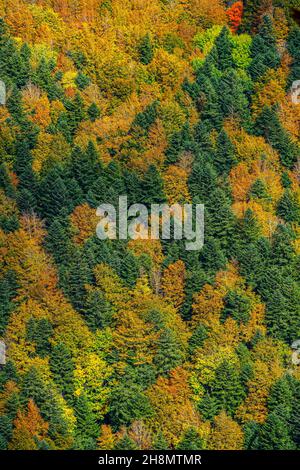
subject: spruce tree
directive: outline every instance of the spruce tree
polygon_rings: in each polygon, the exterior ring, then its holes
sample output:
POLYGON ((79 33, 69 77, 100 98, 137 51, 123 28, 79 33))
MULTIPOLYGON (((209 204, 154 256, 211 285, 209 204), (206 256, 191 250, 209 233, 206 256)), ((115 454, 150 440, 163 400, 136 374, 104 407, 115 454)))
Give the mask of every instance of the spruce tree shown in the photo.
POLYGON ((238 407, 242 402, 245 397, 245 393, 243 387, 241 383, 239 374, 235 366, 226 361, 225 361, 217 368, 215 377, 210 387, 210 395, 216 399, 218 406, 220 410, 225 410, 228 415, 233 416, 235 412, 238 407))
POLYGON ((66 207, 68 199, 67 198, 67 190, 58 170, 54 169, 49 171, 46 176, 42 180, 39 189, 39 201, 40 211, 43 217, 45 217, 49 223, 56 217, 59 216, 63 209, 66 207))
POLYGON ((137 450, 138 448, 135 442, 129 437, 127 433, 117 441, 115 445, 114 450, 122 451, 123 450, 137 450))
POLYGON ((15 196, 15 189, 13 185, 6 166, 4 163, 1 163, 0 168, 0 187, 4 192, 7 197, 14 198, 15 196))
POLYGON ((196 349, 202 347, 204 342, 208 337, 208 333, 207 329, 204 325, 200 324, 199 324, 193 332, 193 333, 189 340, 189 345, 190 353, 193 354, 196 349))
POLYGON ((174 332, 168 328, 164 328, 161 332, 159 339, 157 343, 157 350, 156 355, 154 359, 154 363, 157 369, 158 375, 167 375, 171 370, 176 368, 180 364, 181 364, 184 358, 184 354, 179 346, 178 341, 175 337, 174 332))
POLYGON ((249 104, 246 92, 245 84, 235 69, 229 68, 223 73, 222 77, 219 81, 219 84, 217 89, 219 106, 220 112, 223 118, 228 117, 237 117, 241 120, 243 124, 248 125, 250 121, 249 104))
POLYGON ((26 331, 27 335, 26 336, 28 341, 33 342, 35 346, 36 352, 42 358, 48 356, 51 348, 49 340, 53 334, 53 328, 51 324, 48 319, 44 318, 37 320, 31 317, 27 324, 26 331))
POLYGON ((287 43, 287 48, 290 55, 292 59, 291 69, 289 78, 288 83, 290 87, 294 81, 299 80, 300 74, 300 28, 298 24, 290 31, 287 43))
POLYGON ((87 324, 92 331, 96 331, 98 329, 105 328, 111 325, 113 320, 113 309, 111 305, 104 299, 103 293, 97 290, 92 290, 87 294, 86 308, 84 313, 84 317, 87 324))
POLYGON ((267 417, 267 419, 261 428, 258 439, 258 446, 259 450, 290 450, 294 449, 294 445, 289 435, 289 430, 286 421, 274 412, 267 417))
POLYGON ((85 152, 80 147, 74 147, 71 157, 71 161, 70 176, 76 180, 82 191, 85 195, 93 186, 97 180, 102 174, 103 170, 98 154, 93 143, 90 141, 85 152))
POLYGON ((91 121, 94 122, 100 117, 100 111, 98 107, 95 103, 92 103, 89 108, 88 107, 87 113, 91 121))
POLYGON ((209 200, 211 194, 215 189, 216 184, 217 180, 217 174, 212 164, 201 159, 199 162, 195 162, 190 176, 188 182, 190 191, 193 198, 197 198, 203 202, 209 200))
POLYGON ((158 450, 156 451, 163 450, 168 450, 169 448, 168 444, 161 430, 156 435, 153 442, 153 450, 158 450))
POLYGON ((151 39, 149 33, 147 33, 141 40, 138 48, 139 58, 140 62, 145 65, 147 65, 152 61, 153 57, 153 48, 151 43, 151 39))
POLYGON ((296 196, 290 189, 287 189, 279 201, 277 208, 277 215, 281 218, 287 222, 296 223, 300 223, 300 205, 296 196))
POLYGON ((230 37, 229 29, 224 26, 220 34, 215 41, 214 48, 211 54, 215 54, 215 58, 216 66, 223 72, 229 68, 233 68, 234 64, 232 56, 233 46, 230 37))
POLYGON ((99 431, 99 427, 97 423, 95 415, 91 409, 90 404, 85 394, 81 394, 75 401, 74 408, 76 419, 75 441, 74 446, 75 449, 84 450, 94 450, 96 446, 96 439, 98 435, 99 431))
POLYGON ((254 81, 258 81, 267 71, 270 68, 275 68, 279 67, 280 63, 280 58, 277 49, 276 44, 276 40, 273 27, 271 18, 267 15, 263 17, 262 23, 259 29, 259 33, 254 37, 251 47, 251 56, 253 60, 249 68, 249 72, 251 77, 254 81))
POLYGON ((217 145, 215 154, 213 162, 216 169, 220 175, 224 174, 228 174, 232 168, 237 162, 235 154, 234 148, 228 136, 223 129, 219 134, 217 140, 217 145))
POLYGON ((298 159, 300 150, 298 145, 292 141, 288 133, 282 126, 275 108, 265 107, 262 111, 256 122, 256 130, 258 135, 264 136, 273 148, 278 151, 282 164, 291 170, 298 159))
POLYGON ((109 414, 109 421, 115 430, 117 430, 122 426, 129 426, 133 421, 143 419, 151 416, 153 412, 148 398, 139 385, 127 381, 121 384, 113 390, 111 398, 109 414))
POLYGON ((195 428, 190 427, 184 434, 182 438, 177 445, 176 449, 180 450, 191 451, 197 450, 201 450, 204 448, 204 444, 198 433, 195 428))
POLYGON ((73 255, 69 262, 65 268, 63 275, 61 279, 61 284, 65 292, 70 299, 75 309, 82 313, 85 309, 86 305, 86 299, 87 293, 86 286, 90 283, 91 279, 91 273, 90 268, 86 260, 82 255, 81 251, 78 249, 73 251, 73 255))
POLYGON ((142 193, 142 198, 141 202, 142 202, 148 205, 155 204, 163 204, 166 200, 163 188, 163 183, 162 178, 158 170, 155 165, 151 164, 147 170, 145 176, 143 180, 142 193))
POLYGON ((224 306, 223 310, 221 314, 221 321, 225 321, 229 317, 231 317, 239 323, 247 324, 250 319, 251 302, 250 302, 249 298, 242 294, 233 290, 228 292, 224 300, 224 306))
POLYGON ((72 403, 74 396, 74 370, 75 368, 71 353, 68 349, 65 344, 59 343, 53 347, 51 354, 50 361, 50 368, 53 375, 53 379, 64 397, 71 403, 72 403))
POLYGON ((232 243, 232 238, 235 226, 235 218, 231 208, 231 202, 224 190, 220 188, 215 188, 212 192, 206 206, 206 232, 207 236, 211 236, 216 238, 219 240, 221 249, 230 250, 230 243, 232 243))

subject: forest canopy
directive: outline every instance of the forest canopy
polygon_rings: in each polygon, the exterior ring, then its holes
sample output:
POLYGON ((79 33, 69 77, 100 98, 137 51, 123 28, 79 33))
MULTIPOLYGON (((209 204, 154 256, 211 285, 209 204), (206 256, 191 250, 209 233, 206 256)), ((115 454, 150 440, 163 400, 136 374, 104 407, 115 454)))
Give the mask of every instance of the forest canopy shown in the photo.
POLYGON ((300 368, 292 360, 292 343, 300 338, 300 189, 300 105, 290 94, 292 84, 300 78, 300 0, 257 0, 239 1, 201 0, 0 0, 0 82, 6 86, 5 101, 0 107, 0 341, 6 348, 6 359, 0 366, 0 450, 123 450, 137 449, 300 450, 300 368), (96 235, 96 208, 102 203, 116 204, 120 195, 126 194, 130 204, 191 203, 205 205, 205 243, 202 251, 186 251, 182 240, 99 240, 96 235))

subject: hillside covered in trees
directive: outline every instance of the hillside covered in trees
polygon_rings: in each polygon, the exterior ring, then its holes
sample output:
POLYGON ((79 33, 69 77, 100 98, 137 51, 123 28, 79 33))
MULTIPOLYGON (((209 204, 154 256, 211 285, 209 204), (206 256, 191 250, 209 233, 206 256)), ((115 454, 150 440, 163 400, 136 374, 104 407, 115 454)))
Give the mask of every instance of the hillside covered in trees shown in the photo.
POLYGON ((300 193, 299 189, 300 107, 290 94, 291 84, 300 78, 300 0, 251 0, 245 1, 193 0, 0 0, 0 79, 6 87, 6 100, 0 107, 0 340, 6 348, 6 360, 0 367, 0 448, 10 450, 45 449, 218 449, 300 449, 300 367, 292 362, 292 343, 300 338, 300 193), (96 233, 96 208, 103 202, 117 205, 119 196, 127 194, 129 203, 205 203, 205 245, 201 251, 186 251, 181 240, 98 240, 96 233))

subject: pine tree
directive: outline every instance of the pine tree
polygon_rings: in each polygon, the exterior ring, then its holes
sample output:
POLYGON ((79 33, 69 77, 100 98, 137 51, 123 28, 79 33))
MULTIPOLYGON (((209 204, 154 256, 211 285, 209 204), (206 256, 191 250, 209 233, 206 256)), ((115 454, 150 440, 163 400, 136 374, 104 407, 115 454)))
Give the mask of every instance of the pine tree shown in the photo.
POLYGON ((247 450, 258 450, 259 446, 259 434, 260 428, 258 423, 251 421, 249 421, 245 424, 244 429, 244 448, 247 450))
POLYGON ((265 184, 261 179, 257 179, 253 184, 249 192, 249 196, 256 199, 262 199, 269 200, 270 198, 265 184))
POLYGON ((248 1, 244 3, 244 10, 242 22, 242 30, 247 32, 248 33, 257 31, 259 24, 260 20, 261 8, 260 9, 261 4, 261 0, 246 0, 248 1))
POLYGON ((71 240, 72 232, 70 227, 69 222, 66 218, 61 216, 62 217, 55 217, 52 222, 49 226, 48 231, 45 242, 46 249, 51 253, 55 260, 58 265, 66 264, 71 256, 72 256, 73 248, 71 240))
POLYGON ((64 418, 60 402, 55 394, 55 389, 53 386, 53 382, 46 383, 43 379, 39 371, 35 367, 31 367, 24 376, 21 389, 21 396, 22 404, 27 404, 28 400, 32 399, 39 409, 44 420, 49 423, 49 428, 48 435, 56 444, 60 442, 69 436, 69 432, 67 423, 64 418))
POLYGON ((219 240, 221 248, 228 249, 231 242, 235 224, 235 218, 231 208, 230 200, 225 192, 220 188, 215 188, 211 194, 206 206, 207 213, 206 218, 206 230, 207 236, 211 236, 216 238, 219 240))
POLYGON ((300 333, 299 311, 298 307, 300 300, 300 293, 298 283, 291 275, 290 270, 284 266, 278 266, 274 265, 264 271, 260 279, 259 286, 259 292, 267 306, 266 315, 266 324, 270 333, 276 338, 281 339, 289 343, 296 339, 300 333))
POLYGON ((23 204, 20 205, 21 210, 32 209, 34 210, 36 208, 36 204, 37 184, 36 177, 32 169, 32 158, 30 149, 30 145, 28 140, 21 140, 21 136, 16 143, 16 155, 14 163, 14 170, 19 178, 18 191, 18 199, 19 203, 23 200, 23 204), (22 194, 27 196, 27 200, 21 198, 22 194))
POLYGON ((8 443, 12 437, 12 433, 13 425, 12 421, 8 416, 3 414, 0 418, 0 450, 7 450, 8 443))
POLYGON ((250 314, 251 306, 250 300, 244 295, 238 292, 234 291, 229 291, 226 296, 224 300, 224 308, 221 314, 221 321, 225 321, 229 317, 231 317, 239 323, 247 324, 250 318, 250 314))
POLYGON ((208 337, 208 332, 205 326, 201 324, 197 326, 189 340, 189 346, 191 354, 193 354, 195 350, 195 349, 200 348, 202 347, 204 342, 208 337))
POLYGON ((275 382, 270 391, 268 399, 268 409, 270 413, 274 412, 276 411, 279 415, 279 408, 284 411, 285 418, 289 420, 292 411, 294 395, 293 397, 293 389, 290 382, 289 377, 285 376, 275 382))
POLYGON ((86 285, 88 285, 91 279, 91 274, 89 266, 87 262, 82 255, 79 249, 73 251, 73 256, 66 267, 61 280, 61 284, 65 292, 70 299, 75 309, 79 311, 84 311, 86 304, 86 297, 87 293, 86 289, 86 285))
POLYGON ((71 160, 71 170, 70 168, 71 175, 78 183, 80 187, 84 194, 85 194, 90 190, 97 180, 102 174, 102 165, 99 159, 99 156, 95 148, 94 144, 90 141, 87 147, 86 151, 82 151, 79 147, 75 147, 72 153, 71 160))
POLYGON ((277 227, 273 237, 272 250, 272 264, 275 266, 283 266, 292 265, 295 259, 295 253, 293 244, 294 240, 294 235, 288 226, 283 225, 279 224, 277 227))
POLYGON ((299 450, 300 448, 300 399, 300 385, 299 380, 294 380, 292 384, 293 394, 292 409, 291 411, 289 423, 291 428, 291 435, 296 448, 299 450))
MULTIPOLYGON (((216 128, 220 130, 222 125, 222 114, 220 108, 218 89, 219 82, 214 83, 212 79, 208 78, 206 71, 204 69, 208 59, 206 59, 205 65, 197 77, 198 92, 197 101, 197 106, 198 110, 201 114, 202 122, 210 129, 216 128)), ((200 136, 198 132, 196 136, 197 141, 200 136)), ((200 126, 203 133, 203 127, 200 126)), ((199 133, 199 126, 198 131, 199 133)))
POLYGON ((206 272, 210 274, 211 273, 215 274, 221 269, 226 266, 227 259, 222 249, 220 243, 218 239, 208 236, 205 243, 200 256, 201 263, 206 272))
POLYGON ((0 280, 0 335, 4 334, 9 318, 10 314, 13 309, 14 305, 13 299, 17 293, 16 289, 17 287, 15 273, 11 271, 7 271, 4 276, 0 280))
POLYGON ((82 71, 79 71, 75 79, 75 82, 78 88, 82 91, 89 85, 91 81, 89 77, 81 72, 82 71))
POLYGON ((238 243, 244 245, 251 243, 253 243, 259 239, 260 235, 260 227, 254 213, 251 209, 247 209, 245 213, 243 218, 238 222, 238 228, 239 234, 238 239, 238 243))

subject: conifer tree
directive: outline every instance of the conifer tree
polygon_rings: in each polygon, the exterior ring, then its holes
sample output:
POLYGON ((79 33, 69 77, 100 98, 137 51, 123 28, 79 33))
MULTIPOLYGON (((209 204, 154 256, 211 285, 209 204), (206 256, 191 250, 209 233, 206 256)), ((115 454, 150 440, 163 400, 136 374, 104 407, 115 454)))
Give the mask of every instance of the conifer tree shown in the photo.
POLYGON ((291 190, 287 189, 281 198, 278 204, 277 209, 277 215, 287 222, 291 222, 300 223, 300 206, 295 194, 291 190))
POLYGON ((288 37, 287 48, 289 53, 292 58, 292 62, 290 74, 289 79, 289 86, 295 81, 299 79, 300 73, 300 28, 297 24, 290 32, 288 37))
POLYGON ((74 369, 75 369, 71 354, 67 347, 63 343, 59 343, 53 347, 51 354, 50 361, 50 368, 53 375, 53 379, 59 388, 62 394, 68 401, 72 403, 73 399, 74 389, 74 369))
POLYGON ((163 182, 160 174, 155 165, 151 164, 147 170, 145 176, 143 180, 142 197, 142 202, 149 205, 154 204, 159 204, 164 203, 166 199, 164 193, 163 186, 163 182))
POLYGON ((203 440, 202 440, 197 432, 194 428, 189 428, 184 434, 182 438, 178 444, 177 447, 178 450, 186 450, 190 451, 197 450, 202 450, 204 446, 203 444, 203 440))
POLYGON ((117 441, 115 445, 114 450, 119 450, 117 451, 126 450, 137 450, 137 446, 133 440, 129 437, 127 433, 117 441))
POLYGON ((37 320, 32 317, 28 320, 26 331, 27 329, 27 340, 34 343, 35 345, 36 352, 40 357, 44 357, 48 355, 50 351, 50 344, 49 340, 53 334, 53 328, 51 323, 46 318, 37 320))
POLYGON ((276 39, 274 33, 272 22, 271 18, 267 15, 263 17, 262 23, 259 29, 259 33, 254 37, 251 47, 251 56, 253 60, 249 68, 249 72, 253 80, 257 81, 266 73, 269 68, 277 68, 280 64, 280 58, 276 46, 276 39))
POLYGON ((74 448, 81 450, 92 450, 96 448, 96 439, 99 432, 97 423, 96 418, 94 414, 91 409, 90 404, 85 394, 81 394, 75 401, 74 409, 76 418, 76 426, 74 448))
POLYGON ((49 221, 58 216, 59 216, 68 201, 67 196, 67 190, 58 170, 54 169, 47 173, 47 175, 41 182, 39 190, 39 200, 40 210, 43 216, 49 221))
POLYGON ((282 126, 279 120, 277 112, 273 108, 265 107, 256 122, 257 134, 264 136, 267 140, 279 153, 280 158, 283 165, 291 169, 296 162, 299 155, 299 146, 293 142, 287 132, 282 126))
POLYGON ((147 65, 152 61, 153 57, 153 50, 149 33, 147 33, 141 40, 138 48, 139 58, 140 62, 145 65, 147 65))
POLYGON ((195 163, 192 170, 191 174, 189 178, 189 189, 194 199, 196 197, 204 202, 205 202, 209 199, 211 194, 215 188, 217 179, 217 175, 215 170, 212 164, 201 159, 200 161, 195 163))
POLYGON ((294 449, 294 445, 289 435, 289 430, 286 421, 274 412, 268 416, 266 422, 262 426, 259 434, 258 441, 258 445, 260 450, 290 450, 294 449))
POLYGON ((86 304, 86 296, 87 294, 86 287, 89 283, 91 279, 91 272, 89 266, 87 262, 82 255, 79 249, 73 251, 73 256, 66 267, 61 280, 62 287, 70 299, 75 309, 79 311, 84 311, 86 304))
POLYGON ((100 111, 96 103, 92 103, 89 108, 88 107, 87 113, 91 121, 94 122, 100 117, 100 111))
POLYGON ((217 142, 217 146, 213 162, 215 167, 220 175, 229 173, 231 169, 237 162, 234 151, 234 148, 228 136, 223 129, 218 136, 217 142))
POLYGON ((184 353, 181 351, 173 331, 168 328, 164 328, 161 332, 157 345, 157 351, 156 355, 154 359, 154 363, 157 369, 158 375, 166 375, 171 369, 175 369, 177 366, 181 364, 184 358, 184 353))
POLYGON ((5 164, 3 162, 0 166, 0 187, 8 197, 13 198, 15 197, 15 190, 5 164))
MULTIPOLYGON (((215 377, 211 384, 209 384, 206 397, 210 404, 210 411, 209 415, 211 419, 214 413, 216 414, 222 410, 226 412, 229 416, 233 416, 236 410, 245 397, 245 392, 241 383, 239 375, 235 367, 225 360, 217 369, 215 377)), ((207 411, 208 401, 204 405, 207 411)), ((200 405, 200 413, 202 406, 202 402, 200 405)))
POLYGON ((145 418, 150 417, 152 413, 152 409, 147 396, 142 391, 140 386, 132 383, 121 383, 113 392, 111 398, 109 416, 111 424, 115 430, 119 429, 122 426, 127 426, 133 421, 145 418))
POLYGON ((87 296, 86 309, 84 315, 87 324, 92 331, 96 331, 98 329, 104 328, 112 324, 113 316, 113 310, 111 305, 105 299, 101 291, 96 290, 94 291, 90 291, 87 296))
POLYGON ((154 439, 153 446, 153 450, 158 450, 156 451, 163 450, 168 450, 169 448, 168 444, 162 432, 160 430, 155 437, 154 439))
POLYGON ((234 66, 232 55, 233 46, 229 36, 229 29, 225 26, 216 40, 214 46, 212 53, 214 55, 215 61, 217 68, 223 72, 227 69, 234 66))

